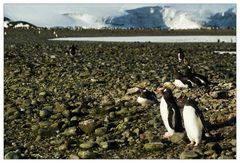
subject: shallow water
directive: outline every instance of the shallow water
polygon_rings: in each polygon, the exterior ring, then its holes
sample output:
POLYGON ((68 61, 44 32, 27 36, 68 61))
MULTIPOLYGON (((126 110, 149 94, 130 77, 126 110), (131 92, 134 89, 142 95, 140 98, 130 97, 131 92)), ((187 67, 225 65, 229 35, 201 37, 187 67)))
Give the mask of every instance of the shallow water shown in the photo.
POLYGON ((56 38, 50 39, 48 40, 59 41, 88 41, 107 42, 154 42, 158 43, 163 42, 169 42, 171 43, 178 42, 176 43, 187 42, 229 42, 236 43, 236 36, 212 36, 203 35, 199 36, 134 36, 114 37, 76 37, 56 38))

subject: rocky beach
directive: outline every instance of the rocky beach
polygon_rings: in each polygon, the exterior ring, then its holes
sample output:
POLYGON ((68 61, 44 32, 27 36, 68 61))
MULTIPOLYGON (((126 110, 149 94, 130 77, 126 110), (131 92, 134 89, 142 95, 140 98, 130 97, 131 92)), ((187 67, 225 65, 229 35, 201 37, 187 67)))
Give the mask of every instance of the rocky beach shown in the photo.
MULTIPOLYGON (((150 43, 132 43, 48 41, 52 36, 52 31, 44 30, 39 34, 37 30, 8 29, 4 38, 4 159, 11 159, 236 159, 236 54, 217 54, 213 51, 236 51, 236 43, 150 43), (161 118, 159 106, 155 105, 142 106, 136 102, 138 87, 154 90, 163 86, 171 88, 174 96, 178 99, 185 95, 195 100, 202 111, 211 135, 205 135, 199 146, 195 147, 187 146, 189 141, 185 133, 177 133, 168 139, 162 139, 163 135, 166 131, 161 118), (183 89, 173 87, 173 66, 183 72, 182 68, 177 59, 177 48, 184 49, 186 57, 190 59, 194 71, 207 77, 212 83, 209 88, 202 87, 183 89), (76 56, 70 55, 69 50, 73 43, 78 48, 76 56)), ((75 35, 70 31, 59 30, 57 32, 60 37, 75 35)), ((88 36, 93 36, 95 31, 88 30, 88 36)), ((85 36, 84 31, 77 36, 85 36)), ((116 35, 127 34, 121 31, 116 35)), ((116 32, 109 31, 109 35, 116 32)), ((98 31, 94 34, 99 35, 98 31)), ((103 36, 107 35, 105 31, 103 36)))

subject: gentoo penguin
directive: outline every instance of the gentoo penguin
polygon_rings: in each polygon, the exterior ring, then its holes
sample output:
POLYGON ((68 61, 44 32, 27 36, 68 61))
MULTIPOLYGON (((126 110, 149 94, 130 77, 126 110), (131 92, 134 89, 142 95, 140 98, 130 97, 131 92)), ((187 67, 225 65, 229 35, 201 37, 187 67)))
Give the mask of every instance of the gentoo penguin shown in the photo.
POLYGON ((186 97, 185 100, 185 102, 183 110, 183 119, 186 132, 187 135, 191 143, 189 144, 196 146, 201 142, 202 136, 202 130, 204 129, 205 132, 209 132, 208 131, 206 127, 206 122, 204 121, 204 117, 201 111, 196 104, 192 99, 186 97))
POLYGON ((144 89, 139 89, 140 94, 137 99, 137 102, 141 104, 141 105, 154 104, 159 104, 159 100, 158 102, 157 97, 155 93, 151 91, 144 89))
POLYGON ((202 75, 195 73, 193 73, 192 68, 189 64, 189 63, 187 60, 185 63, 184 61, 185 67, 185 76, 188 77, 188 78, 199 86, 208 86, 210 83, 206 77, 202 75))
POLYGON ((174 83, 175 86, 177 87, 186 88, 190 88, 198 86, 195 84, 197 83, 195 83, 187 77, 182 74, 174 68, 173 70, 173 74, 175 78, 174 83))
POLYGON ((171 137, 174 133, 175 132, 180 132, 183 130, 181 116, 180 110, 175 100, 171 90, 167 88, 165 88, 162 93, 163 96, 162 97, 160 103, 160 111, 163 122, 167 131, 164 135, 163 137, 166 138, 171 137))
POLYGON ((185 56, 184 53, 183 49, 179 48, 178 51, 177 55, 178 57, 179 62, 182 62, 185 56))

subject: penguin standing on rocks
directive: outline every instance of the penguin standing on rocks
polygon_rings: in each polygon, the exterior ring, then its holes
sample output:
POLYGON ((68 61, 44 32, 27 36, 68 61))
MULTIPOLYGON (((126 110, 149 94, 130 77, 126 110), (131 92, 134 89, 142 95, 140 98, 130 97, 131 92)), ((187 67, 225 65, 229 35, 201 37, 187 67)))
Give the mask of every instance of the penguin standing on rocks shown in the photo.
POLYGON ((189 77, 188 78, 199 86, 205 86, 207 87, 210 83, 206 77, 202 75, 195 73, 192 72, 192 68, 189 63, 189 61, 185 60, 184 59, 185 71, 185 76, 189 77))
POLYGON ((186 132, 187 135, 191 143, 190 144, 190 145, 199 146, 197 145, 201 142, 202 136, 202 130, 206 131, 204 132, 208 132, 208 131, 206 127, 206 123, 204 119, 204 117, 201 111, 193 100, 189 98, 185 97, 185 102, 183 110, 183 119, 186 132))
POLYGON ((173 71, 173 76, 175 77, 174 84, 176 87, 186 88, 190 88, 198 86, 195 84, 197 83, 195 83, 187 77, 182 74, 174 68, 173 71))
POLYGON ((177 55, 178 57, 178 61, 181 62, 182 62, 185 56, 184 53, 183 49, 179 48, 178 51, 177 55))
POLYGON ((159 102, 155 93, 151 91, 144 89, 139 89, 140 94, 137 99, 137 102, 141 104, 141 105, 154 104, 159 104, 159 102))
POLYGON ((70 52, 74 57, 76 55, 77 47, 73 44, 70 48, 70 52))
POLYGON ((169 138, 170 137, 176 132, 180 132, 183 130, 181 116, 180 110, 175 100, 171 90, 167 88, 163 90, 162 95, 163 95, 160 102, 160 111, 163 122, 167 131, 164 135, 163 137, 165 138, 169 138))

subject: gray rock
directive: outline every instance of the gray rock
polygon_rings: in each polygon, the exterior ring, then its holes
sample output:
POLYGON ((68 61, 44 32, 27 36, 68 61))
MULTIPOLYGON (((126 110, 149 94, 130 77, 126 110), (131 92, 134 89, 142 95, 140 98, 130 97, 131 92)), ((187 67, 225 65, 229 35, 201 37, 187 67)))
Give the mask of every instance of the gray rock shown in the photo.
POLYGON ((215 151, 210 149, 210 150, 205 151, 204 154, 210 156, 208 155, 212 155, 216 152, 215 151))
POLYGON ((108 149, 109 147, 109 146, 108 142, 104 141, 106 142, 101 142, 100 141, 99 146, 104 149, 108 149))
POLYGON ((121 115, 128 114, 128 108, 123 108, 120 110, 115 112, 116 115, 121 115))
POLYGON ((152 141, 154 138, 154 136, 151 131, 145 131, 144 134, 143 133, 145 140, 146 138, 149 142, 153 142, 152 141))
POLYGON ((95 120, 91 119, 87 120, 86 120, 79 123, 79 126, 80 128, 84 133, 89 134, 93 132, 95 128, 95 120))
POLYGON ((86 150, 88 151, 80 151, 78 152, 78 156, 83 159, 91 159, 95 158, 95 153, 92 152, 92 151, 86 150))
POLYGON ((21 157, 20 153, 15 151, 12 151, 8 152, 6 155, 5 153, 4 159, 20 159, 21 157))
POLYGON ((46 92, 41 92, 40 91, 39 96, 45 96, 46 94, 46 92))
POLYGON ((231 145, 235 147, 236 147, 236 139, 232 139, 230 142, 231 145))
POLYGON ((180 159, 196 159, 200 158, 200 157, 199 153, 198 153, 194 151, 183 151, 180 155, 180 159))
POLYGON ((95 134, 98 136, 102 136, 107 132, 107 128, 106 127, 103 127, 95 129, 95 134))
POLYGON ((144 144, 144 149, 147 151, 158 151, 163 149, 164 148, 164 144, 161 142, 154 142, 150 143, 144 144))
POLYGON ((64 151, 68 149, 68 144, 66 143, 62 144, 57 148, 61 151, 64 151))
POLYGON ((62 115, 66 117, 67 119, 70 115, 70 111, 68 110, 64 110, 62 113, 62 115))
POLYGON ((70 127, 66 129, 65 130, 63 134, 67 136, 71 136, 76 135, 77 128, 75 127, 70 127))
POLYGON ((69 156, 69 159, 79 159, 79 156, 72 154, 69 156))
POLYGON ((40 110, 39 112, 39 116, 42 118, 47 118, 51 116, 51 114, 48 110, 44 109, 45 110, 40 110))
POLYGON ((101 101, 101 105, 104 106, 108 106, 113 105, 115 101, 113 101, 115 100, 108 96, 103 96, 102 100, 101 101))
POLYGON ((184 143, 184 133, 175 133, 168 139, 173 143, 180 144, 184 143))
POLYGON ((95 144, 93 141, 90 141, 80 144, 80 148, 84 149, 88 149, 92 148, 95 144))
POLYGON ((219 157, 217 158, 220 159, 234 159, 234 157, 232 156, 227 156, 223 154, 219 157))
POLYGON ((135 87, 133 88, 128 89, 126 94, 129 95, 137 93, 139 90, 139 88, 135 87))

